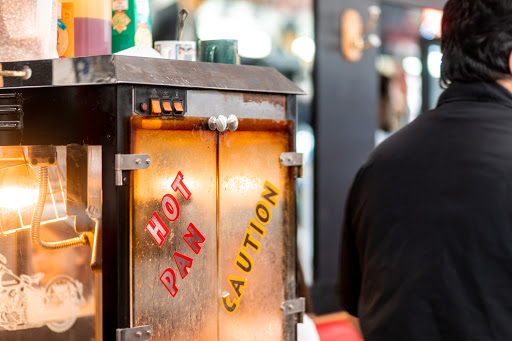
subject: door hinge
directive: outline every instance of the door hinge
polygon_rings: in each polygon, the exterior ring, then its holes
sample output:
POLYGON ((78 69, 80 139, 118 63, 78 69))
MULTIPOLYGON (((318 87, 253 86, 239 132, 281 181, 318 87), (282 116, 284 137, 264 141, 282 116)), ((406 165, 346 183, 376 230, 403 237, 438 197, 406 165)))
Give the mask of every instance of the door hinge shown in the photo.
POLYGON ((302 153, 290 152, 284 152, 286 153, 282 153, 280 157, 280 161, 283 166, 294 167, 294 177, 296 178, 300 178, 302 177, 303 165, 303 155, 302 153))
POLYGON ((147 169, 151 163, 151 159, 149 155, 145 154, 115 154, 115 176, 116 186, 121 186, 127 182, 127 177, 123 176, 123 171, 134 170, 147 169))
POLYGON ((150 326, 146 325, 146 326, 137 327, 121 329, 116 329, 116 341, 146 341, 150 339, 152 335, 152 330, 150 326))
POLYGON ((299 318, 297 323, 303 323, 303 318, 305 311, 305 297, 301 297, 296 299, 283 302, 281 305, 281 309, 282 309, 284 315, 298 314, 299 318))

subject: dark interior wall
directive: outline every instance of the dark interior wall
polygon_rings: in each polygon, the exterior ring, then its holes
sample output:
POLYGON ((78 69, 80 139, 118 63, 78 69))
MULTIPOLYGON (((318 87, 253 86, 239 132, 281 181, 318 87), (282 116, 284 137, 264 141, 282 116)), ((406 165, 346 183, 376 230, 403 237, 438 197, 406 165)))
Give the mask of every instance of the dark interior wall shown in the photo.
POLYGON ((376 128, 377 92, 377 76, 374 66, 376 49, 367 50, 360 62, 352 63, 345 60, 340 51, 340 16, 345 9, 352 8, 358 10, 366 22, 368 6, 375 3, 367 0, 317 0, 315 4, 316 40, 317 48, 315 72, 315 130, 316 138, 315 191, 315 277, 312 292, 314 308, 317 313, 324 313, 339 310, 335 293, 335 287, 338 265, 338 248, 341 232, 344 202, 350 185, 357 170, 374 147, 374 132, 376 128))
MULTIPOLYGON (((366 22, 368 6, 382 3, 375 0, 315 0, 315 37, 316 41, 315 84, 315 101, 314 105, 316 144, 315 183, 315 225, 314 284, 311 291, 315 312, 319 314, 340 310, 335 290, 338 268, 339 246, 345 200, 350 185, 357 170, 374 147, 374 133, 376 128, 378 80, 374 65, 377 49, 366 51, 361 61, 354 63, 347 62, 342 56, 340 50, 340 16, 345 9, 350 8, 358 10, 366 22)), ((442 9, 446 0, 390 0, 385 3, 409 6, 429 7, 442 9)))

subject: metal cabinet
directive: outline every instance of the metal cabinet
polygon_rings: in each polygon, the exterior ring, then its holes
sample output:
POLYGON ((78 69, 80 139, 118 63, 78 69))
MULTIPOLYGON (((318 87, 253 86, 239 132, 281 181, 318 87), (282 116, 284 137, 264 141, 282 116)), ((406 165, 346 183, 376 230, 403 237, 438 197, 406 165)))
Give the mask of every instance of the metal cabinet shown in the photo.
MULTIPOLYGON (((58 151, 55 164, 64 174, 60 196, 65 193, 62 215, 72 233, 86 233, 88 246, 78 247, 89 251, 95 280, 92 289, 94 296, 91 332, 97 340, 128 340, 132 337, 156 340, 293 340, 302 301, 296 301, 295 282, 295 178, 301 169, 295 151, 296 95, 302 92, 273 69, 253 67, 115 56, 93 57, 26 62, 4 63, 3 70, 32 69, 30 79, 4 79, 4 88, 0 89, 0 109, 15 110, 8 116, 0 115, 0 129, 7 129, 9 138, 0 141, 0 153, 19 144, 29 164, 32 147, 58 151), (1 101, 14 93, 16 108, 1 101), (7 124, 14 118, 18 120, 16 125, 7 124)), ((0 242, 20 264, 31 245, 26 236, 31 226, 25 226, 0 242)), ((42 335, 45 326, 39 324, 23 328, 33 335, 42 335)), ((77 256, 60 253, 59 263, 73 265, 77 256)), ((72 338, 70 328, 60 335, 50 333, 46 339, 72 338)), ((16 338, 20 331, 3 328, 0 318, 0 331, 16 338)), ((30 268, 17 267, 12 273, 19 276, 30 268)), ((44 253, 42 260, 57 262, 49 253, 44 253)), ((44 211, 50 210, 51 198, 43 204, 44 211)), ((43 229, 54 230, 52 221, 43 229)), ((0 290, 0 304, 7 302, 3 297, 0 290)))

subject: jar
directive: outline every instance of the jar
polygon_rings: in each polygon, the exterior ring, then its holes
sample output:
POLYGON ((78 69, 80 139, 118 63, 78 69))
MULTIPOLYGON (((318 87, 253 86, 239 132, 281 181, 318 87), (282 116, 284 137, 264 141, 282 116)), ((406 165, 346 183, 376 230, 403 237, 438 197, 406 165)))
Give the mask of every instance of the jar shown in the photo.
POLYGON ((75 0, 75 56, 83 56, 111 54, 111 20, 112 0, 75 0))

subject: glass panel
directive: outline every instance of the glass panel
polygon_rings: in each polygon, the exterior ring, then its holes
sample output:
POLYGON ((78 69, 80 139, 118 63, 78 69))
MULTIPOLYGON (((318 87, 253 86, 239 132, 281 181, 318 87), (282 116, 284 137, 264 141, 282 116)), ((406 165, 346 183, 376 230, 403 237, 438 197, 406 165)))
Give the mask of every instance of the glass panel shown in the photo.
MULTIPOLYGON (((30 166, 28 160, 34 160, 32 147, 0 147, 0 191, 3 199, 8 198, 12 200, 0 200, 0 340, 93 340, 95 333, 95 302, 94 275, 90 267, 91 257, 91 248, 87 246, 55 251, 42 250, 34 246, 30 233, 30 226, 39 190, 37 175, 40 168, 30 166)), ((41 214, 40 239, 45 242, 56 242, 76 237, 75 226, 75 219, 67 209, 66 192, 76 192, 77 187, 87 187, 89 178, 75 178, 77 182, 67 181, 67 147, 45 148, 37 149, 36 159, 41 160, 57 160, 56 164, 48 165, 48 179, 46 200, 41 214), (47 150, 50 154, 40 153, 47 150)), ((86 218, 87 194, 82 198, 72 198, 76 207, 82 205, 81 211, 86 218)), ((89 164, 85 163, 79 165, 82 169, 101 168, 101 163, 89 164)), ((85 146, 82 153, 87 161, 88 150, 85 146)), ((101 192, 101 188, 88 188, 92 192, 101 192)), ((102 216, 97 216, 95 221, 99 221, 102 216)))
MULTIPOLYGON (((291 168, 280 165, 280 154, 292 150, 289 130, 275 131, 240 131, 263 126, 256 121, 249 124, 240 119, 239 131, 219 135, 219 279, 221 296, 219 314, 219 340, 295 340, 293 316, 284 317, 281 308, 282 301, 295 298, 295 223, 294 182, 291 168), (271 193, 277 190, 280 194, 271 193), (231 308, 236 310, 230 313, 231 308)), ((271 122, 270 127, 280 126, 275 122, 271 122)))
POLYGON ((134 172, 133 193, 132 261, 132 306, 134 326, 149 325, 153 328, 152 341, 166 340, 217 340, 217 265, 216 148, 216 136, 214 132, 197 130, 199 125, 206 126, 206 121, 190 118, 179 120, 146 119, 133 117, 133 153, 149 154, 152 160, 150 168, 134 172), (180 191, 180 176, 182 183, 180 191))

